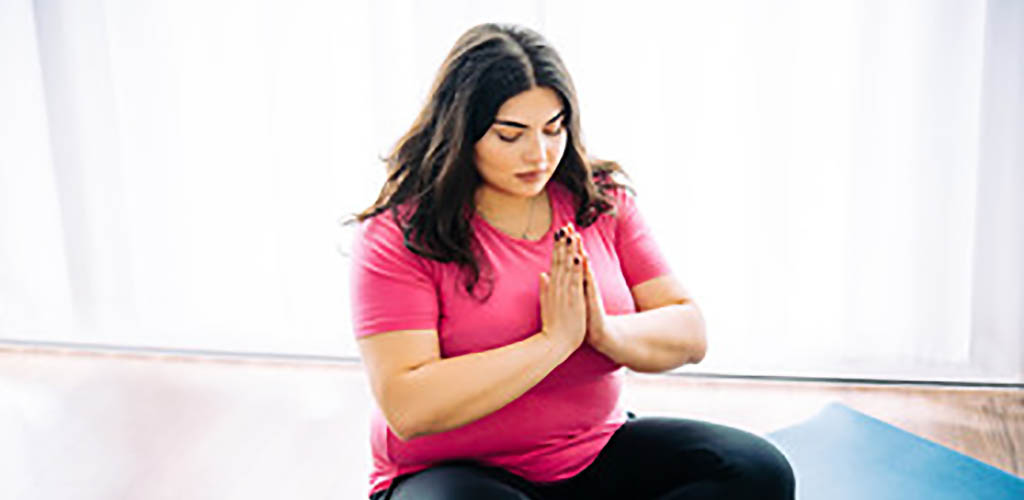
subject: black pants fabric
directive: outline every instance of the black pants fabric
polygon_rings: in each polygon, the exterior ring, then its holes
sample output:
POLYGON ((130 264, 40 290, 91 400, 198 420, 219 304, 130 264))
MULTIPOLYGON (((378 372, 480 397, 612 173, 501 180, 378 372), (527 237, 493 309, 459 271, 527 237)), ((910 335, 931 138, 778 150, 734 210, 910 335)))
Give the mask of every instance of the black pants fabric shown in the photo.
POLYGON ((501 500, 564 500, 587 499, 672 500, 695 499, 795 499, 795 477, 787 459, 775 446, 763 438, 739 429, 703 421, 668 417, 637 417, 630 412, 629 419, 612 437, 592 464, 574 477, 552 483, 534 483, 505 470, 470 461, 443 462, 427 469, 396 478, 389 489, 372 495, 370 500, 463 500, 478 499, 501 500))

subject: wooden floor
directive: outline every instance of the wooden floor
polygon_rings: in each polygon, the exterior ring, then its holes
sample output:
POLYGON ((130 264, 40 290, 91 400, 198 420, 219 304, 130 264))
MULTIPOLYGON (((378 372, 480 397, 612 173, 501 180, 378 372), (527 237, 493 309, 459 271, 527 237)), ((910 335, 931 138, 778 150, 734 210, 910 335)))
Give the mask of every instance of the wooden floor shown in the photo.
MULTIPOLYGON (((365 498, 370 459, 366 424, 373 401, 361 365, 204 358, 144 354, 88 352, 0 345, 0 499, 65 499, 351 499, 365 498)), ((640 415, 666 415, 710 420, 763 434, 808 418, 835 399, 870 415, 1020 476, 1024 475, 1024 391, 1011 389, 980 389, 707 379, 629 373, 625 395, 628 408, 640 415)))

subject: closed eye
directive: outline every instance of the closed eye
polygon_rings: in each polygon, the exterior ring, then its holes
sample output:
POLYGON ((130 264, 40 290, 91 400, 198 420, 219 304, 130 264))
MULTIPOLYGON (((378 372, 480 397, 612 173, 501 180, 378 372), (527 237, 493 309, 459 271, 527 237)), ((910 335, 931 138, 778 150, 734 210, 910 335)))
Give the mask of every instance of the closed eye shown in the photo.
MULTIPOLYGON (((545 134, 551 136, 558 136, 564 131, 564 127, 560 123, 559 127, 553 130, 545 130, 545 134)), ((506 137, 498 133, 498 137, 502 140, 506 142, 514 142, 520 138, 523 134, 519 134, 512 137, 506 137)))

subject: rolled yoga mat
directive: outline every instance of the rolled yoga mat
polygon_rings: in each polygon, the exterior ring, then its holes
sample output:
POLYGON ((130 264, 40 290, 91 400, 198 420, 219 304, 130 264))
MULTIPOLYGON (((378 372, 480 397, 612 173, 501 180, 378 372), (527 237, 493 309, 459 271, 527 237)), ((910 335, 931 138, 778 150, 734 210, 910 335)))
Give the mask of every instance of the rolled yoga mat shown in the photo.
POLYGON ((797 479, 797 499, 802 500, 855 500, 874 499, 913 500, 917 499, 940 500, 1024 500, 1024 480, 990 465, 856 411, 840 403, 830 403, 815 416, 804 422, 769 433, 767 437, 779 447, 790 460, 797 479))

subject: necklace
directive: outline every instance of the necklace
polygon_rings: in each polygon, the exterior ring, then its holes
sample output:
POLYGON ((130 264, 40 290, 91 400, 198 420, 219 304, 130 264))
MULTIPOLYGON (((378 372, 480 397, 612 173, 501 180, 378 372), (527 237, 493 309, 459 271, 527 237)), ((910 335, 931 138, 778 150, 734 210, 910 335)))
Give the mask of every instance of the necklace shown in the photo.
MULTIPOLYGON (((530 206, 530 210, 526 226, 523 230, 521 237, 523 239, 528 239, 527 236, 530 226, 532 222, 533 214, 536 201, 540 196, 538 195, 531 200, 530 206)), ((493 226, 497 226, 494 222, 481 211, 478 213, 493 226)))

